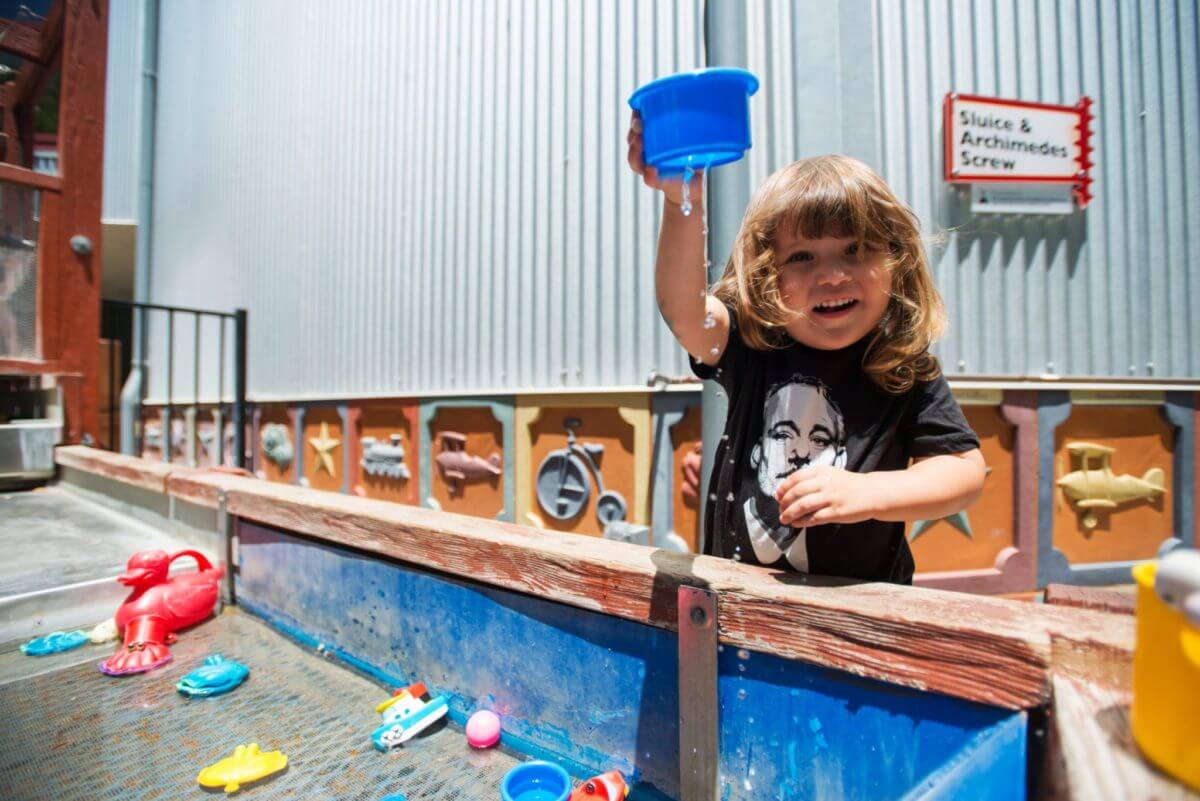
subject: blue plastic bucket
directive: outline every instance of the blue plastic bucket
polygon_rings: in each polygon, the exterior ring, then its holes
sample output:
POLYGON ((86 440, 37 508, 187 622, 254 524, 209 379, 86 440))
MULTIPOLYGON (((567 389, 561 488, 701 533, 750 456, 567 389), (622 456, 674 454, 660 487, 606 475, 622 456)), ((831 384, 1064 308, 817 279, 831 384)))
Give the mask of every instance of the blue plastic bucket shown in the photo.
POLYGON ((759 87, 758 79, 749 71, 733 68, 710 68, 670 76, 656 80, 637 89, 629 99, 630 106, 641 114, 645 164, 657 169, 660 175, 678 174, 691 167, 694 171, 739 160, 751 146, 749 100, 759 87))
POLYGON ((517 765, 506 774, 501 783, 500 790, 502 801, 566 801, 571 788, 570 777, 562 767, 552 763, 541 761, 532 761, 517 765))

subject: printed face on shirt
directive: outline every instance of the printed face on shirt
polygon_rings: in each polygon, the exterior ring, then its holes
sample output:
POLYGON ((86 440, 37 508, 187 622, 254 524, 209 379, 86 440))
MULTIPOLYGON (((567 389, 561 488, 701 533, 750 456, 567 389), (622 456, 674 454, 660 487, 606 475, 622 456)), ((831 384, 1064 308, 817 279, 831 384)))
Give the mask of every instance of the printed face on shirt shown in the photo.
POLYGON ((764 406, 764 426, 761 438, 750 463, 756 471, 760 490, 772 499, 778 486, 787 476, 808 465, 829 465, 843 467, 845 463, 844 427, 840 414, 827 400, 825 394, 817 385, 796 379, 779 388, 768 397, 764 406))
POLYGON ((787 327, 788 334, 794 339, 810 347, 827 350, 844 348, 860 340, 877 326, 888 306, 891 288, 891 273, 887 265, 887 252, 885 244, 860 246, 854 238, 828 237, 809 239, 780 230, 773 243, 778 269, 778 287, 784 304, 799 315, 787 327))

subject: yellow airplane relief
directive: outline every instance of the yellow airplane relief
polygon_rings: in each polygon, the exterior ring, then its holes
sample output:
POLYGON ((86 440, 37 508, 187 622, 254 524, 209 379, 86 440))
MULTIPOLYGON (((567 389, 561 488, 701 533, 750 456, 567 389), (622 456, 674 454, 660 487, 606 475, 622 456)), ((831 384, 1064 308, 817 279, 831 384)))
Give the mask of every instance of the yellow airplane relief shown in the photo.
POLYGON ((1060 478, 1056 483, 1068 498, 1075 502, 1077 508, 1085 511, 1082 521, 1085 528, 1090 530, 1096 526, 1098 521, 1093 509, 1116 509, 1119 504, 1144 499, 1152 499, 1166 492, 1164 471, 1159 468, 1151 468, 1140 478, 1131 474, 1115 475, 1110 465, 1115 449, 1101 445, 1084 442, 1075 442, 1067 445, 1068 452, 1078 459, 1080 469, 1068 473, 1060 478), (1091 466, 1094 459, 1097 466, 1091 466))

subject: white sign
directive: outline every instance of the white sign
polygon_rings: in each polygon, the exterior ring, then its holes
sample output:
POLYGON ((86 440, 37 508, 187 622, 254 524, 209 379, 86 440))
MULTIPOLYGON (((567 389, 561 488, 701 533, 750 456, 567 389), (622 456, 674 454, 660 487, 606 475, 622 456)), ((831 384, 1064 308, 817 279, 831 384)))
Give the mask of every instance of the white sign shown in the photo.
POLYGON ((1070 214, 1075 211, 1074 186, 1067 184, 1041 183, 974 183, 971 187, 971 212, 976 213, 1042 214, 1070 214))
POLYGON ((1090 163, 1087 158, 1090 115, 1086 101, 1077 106, 1065 106, 956 94, 948 94, 945 103, 945 177, 948 182, 1014 181, 1076 183, 1083 181, 1090 163))

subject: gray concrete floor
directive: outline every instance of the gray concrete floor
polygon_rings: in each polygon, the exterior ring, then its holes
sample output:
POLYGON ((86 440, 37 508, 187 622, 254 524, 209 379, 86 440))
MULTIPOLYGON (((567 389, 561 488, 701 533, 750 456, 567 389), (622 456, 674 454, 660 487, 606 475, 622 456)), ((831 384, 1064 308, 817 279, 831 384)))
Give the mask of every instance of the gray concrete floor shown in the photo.
POLYGON ((130 555, 136 551, 155 548, 177 550, 188 546, 180 541, 149 526, 84 500, 59 487, 46 487, 34 491, 0 493, 0 551, 6 556, 0 562, 0 597, 26 593, 101 578, 114 577, 122 572, 130 555))
MULTIPOLYGON (((31 491, 0 493, 0 619, 0 641, 24 638, 64 628, 89 627, 111 616, 130 590, 115 581, 134 552, 149 549, 175 551, 195 546, 178 537, 89 500, 64 487, 52 486, 31 491)), ((179 560, 180 569, 194 569, 192 560, 179 560)))

